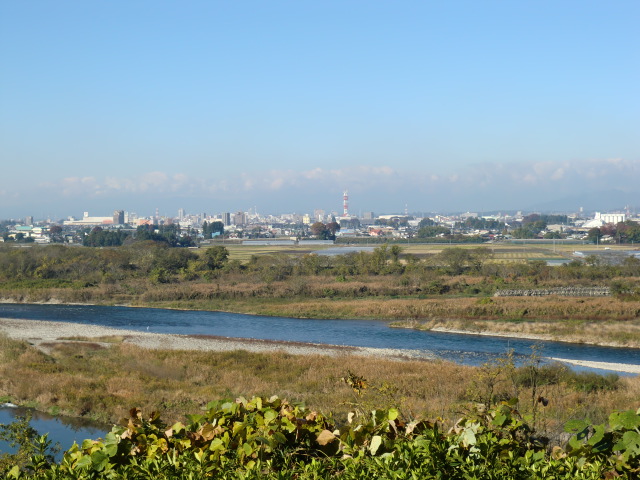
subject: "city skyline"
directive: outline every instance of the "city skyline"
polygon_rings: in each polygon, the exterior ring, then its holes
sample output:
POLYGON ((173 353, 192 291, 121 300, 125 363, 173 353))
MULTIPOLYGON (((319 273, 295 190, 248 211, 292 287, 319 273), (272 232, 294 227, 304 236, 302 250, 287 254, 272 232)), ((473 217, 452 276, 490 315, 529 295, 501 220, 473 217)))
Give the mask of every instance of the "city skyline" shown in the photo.
POLYGON ((102 224, 117 225, 136 223, 143 220, 145 224, 156 221, 160 223, 175 221, 220 221, 226 225, 235 224, 230 219, 240 215, 257 222, 276 222, 295 219, 301 221, 308 216, 308 221, 318 221, 329 222, 333 218, 340 221, 353 219, 366 220, 382 218, 399 218, 406 217, 415 219, 430 218, 517 218, 528 215, 564 215, 573 218, 585 219, 626 215, 627 220, 640 218, 640 210, 635 206, 628 204, 622 207, 585 209, 583 206, 573 210, 523 210, 501 209, 482 211, 477 210, 451 211, 425 210, 410 210, 406 204, 403 211, 342 210, 338 208, 291 211, 281 211, 277 212, 261 211, 255 206, 245 209, 227 211, 198 209, 191 211, 180 207, 170 211, 163 211, 157 208, 149 212, 139 212, 132 209, 124 209, 118 208, 111 213, 104 209, 90 211, 85 209, 78 213, 74 211, 55 217, 40 217, 31 215, 0 218, 0 221, 18 224, 87 224, 98 225, 102 224))
POLYGON ((638 2, 469 2, 324 2, 312 5, 288 1, 233 3, 192 1, 180 4, 118 1, 102 4, 73 1, 62 3, 4 2, 0 7, 0 103, 0 154, 4 170, 0 180, 0 218, 53 217, 126 208, 141 214, 162 211, 245 211, 256 206, 260 212, 310 211, 318 207, 340 211, 342 190, 350 190, 352 211, 403 212, 407 204, 410 211, 605 210, 640 204, 640 148, 637 113, 640 109, 640 35, 636 27, 640 14, 638 2))

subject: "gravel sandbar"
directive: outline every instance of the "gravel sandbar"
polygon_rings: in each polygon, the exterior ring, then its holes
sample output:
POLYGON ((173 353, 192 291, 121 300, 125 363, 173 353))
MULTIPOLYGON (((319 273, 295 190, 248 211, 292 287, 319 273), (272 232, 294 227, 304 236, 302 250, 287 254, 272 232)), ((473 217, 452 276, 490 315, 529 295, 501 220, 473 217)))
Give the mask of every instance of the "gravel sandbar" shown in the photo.
POLYGON ((640 365, 613 363, 592 361, 568 359, 550 357, 551 360, 562 362, 585 367, 620 372, 640 374, 640 365))
MULTIPOLYGON (((272 352, 281 351, 296 355, 322 355, 335 356, 348 355, 371 356, 401 359, 419 359, 432 360, 437 358, 430 351, 345 346, 239 338, 199 335, 163 334, 85 324, 22 319, 10 319, 0 318, 0 331, 11 338, 25 341, 45 351, 54 343, 73 342, 69 337, 82 337, 88 339, 114 336, 123 337, 123 343, 130 344, 149 349, 213 351, 224 351, 243 350, 253 352, 272 352)), ((111 345, 105 341, 104 346, 111 345)))

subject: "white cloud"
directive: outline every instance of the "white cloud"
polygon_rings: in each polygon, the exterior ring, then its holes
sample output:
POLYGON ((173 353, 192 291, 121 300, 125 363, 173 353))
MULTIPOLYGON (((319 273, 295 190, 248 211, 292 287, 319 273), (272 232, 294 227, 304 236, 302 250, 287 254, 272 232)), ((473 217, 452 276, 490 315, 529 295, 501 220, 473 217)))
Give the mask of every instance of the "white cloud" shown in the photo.
POLYGON ((270 185, 270 189, 275 190, 279 190, 284 185, 285 181, 283 178, 277 178, 273 180, 272 180, 270 185))
POLYGON ((99 187, 98 181, 93 177, 68 177, 62 179, 59 185, 51 184, 50 186, 57 189, 63 196, 69 196, 93 194, 99 187))
POLYGON ((564 168, 559 168, 555 171, 553 172, 550 178, 555 181, 561 180, 564 176, 565 172, 564 168))
POLYGON ((139 188, 143 191, 147 191, 151 189, 165 189, 169 186, 168 183, 169 175, 163 172, 150 172, 142 175, 139 182, 139 188))
MULTIPOLYGON (((431 205, 436 198, 451 202, 464 198, 473 205, 473 201, 484 204, 490 197, 506 203, 504 208, 525 198, 562 198, 590 191, 600 191, 610 188, 635 191, 640 183, 640 162, 620 159, 593 159, 579 161, 514 163, 486 163, 467 166, 458 170, 441 167, 427 171, 401 171, 389 166, 355 166, 328 169, 317 167, 305 170, 279 169, 246 172, 233 176, 207 178, 195 173, 153 171, 134 176, 108 177, 78 176, 63 178, 54 183, 50 181, 40 186, 42 190, 74 199, 106 199, 110 197, 144 198, 173 197, 190 198, 208 202, 250 202, 279 199, 280 204, 304 202, 307 197, 322 198, 339 196, 345 188, 356 198, 397 201, 412 196, 431 205)), ((1 194, 5 198, 24 193, 5 189, 1 194)))
POLYGON ((551 162, 535 162, 531 167, 536 176, 540 176, 545 175, 545 173, 549 170, 551 166, 551 162))
POLYGON ((318 167, 311 170, 302 173, 302 177, 309 179, 317 179, 322 178, 323 175, 324 177, 324 172, 320 167, 319 169, 318 167))

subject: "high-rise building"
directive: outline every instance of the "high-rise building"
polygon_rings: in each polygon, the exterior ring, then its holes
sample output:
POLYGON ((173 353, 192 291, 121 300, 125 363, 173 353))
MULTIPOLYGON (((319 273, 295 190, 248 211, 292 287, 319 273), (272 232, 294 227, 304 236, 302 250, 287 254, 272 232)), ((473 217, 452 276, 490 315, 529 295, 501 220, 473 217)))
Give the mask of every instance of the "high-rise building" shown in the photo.
POLYGON ((124 220, 124 211, 122 210, 115 210, 113 214, 113 224, 116 225, 121 225, 125 223, 124 220))
POLYGON ((236 225, 245 225, 247 222, 247 216, 244 212, 240 211, 238 211, 235 215, 234 213, 234 218, 233 223, 236 225))
POLYGON ((185 216, 185 209, 181 208, 179 209, 178 210, 178 218, 179 220, 183 220, 185 216))
POLYGON ((231 214, 228 212, 224 212, 223 214, 222 212, 221 218, 224 225, 227 226, 231 225, 231 214))
POLYGON ((28 216, 26 217, 25 218, 25 225, 33 225, 33 216, 28 216))

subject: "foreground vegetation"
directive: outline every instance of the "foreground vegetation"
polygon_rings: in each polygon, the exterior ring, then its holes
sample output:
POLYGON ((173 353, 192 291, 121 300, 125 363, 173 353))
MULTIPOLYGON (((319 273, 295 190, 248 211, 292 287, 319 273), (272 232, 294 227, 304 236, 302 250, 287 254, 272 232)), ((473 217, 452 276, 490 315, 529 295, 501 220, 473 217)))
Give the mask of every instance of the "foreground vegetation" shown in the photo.
MULTIPOLYGON (((70 448, 58 464, 47 453, 47 437, 38 437, 22 444, 31 452, 18 463, 6 462, 5 478, 43 480, 118 478, 126 479, 265 478, 274 479, 361 478, 464 479, 473 478, 518 479, 594 479, 613 478, 636 479, 640 473, 640 409, 611 413, 606 424, 593 425, 586 421, 572 421, 564 427, 571 437, 564 447, 551 444, 537 433, 514 406, 518 400, 505 401, 490 409, 479 408, 460 418, 448 432, 440 422, 403 418, 396 408, 351 412, 346 422, 337 425, 330 417, 272 396, 208 403, 204 413, 188 415, 185 423, 166 424, 156 412, 146 417, 137 407, 102 440, 87 440, 70 448)), ((350 376, 354 388, 359 392, 363 379, 350 376)))
POLYGON ((113 337, 106 347, 97 344, 109 338, 83 338, 46 345, 47 353, 22 342, 0 337, 0 399, 55 413, 81 416, 109 423, 128 418, 101 442, 90 441, 70 451, 57 466, 46 458, 44 444, 32 439, 32 455, 6 459, 4 465, 14 478, 207 478, 300 478, 357 477, 410 478, 413 471, 420 478, 539 478, 597 478, 613 471, 634 479, 637 454, 620 457, 620 440, 633 438, 631 413, 625 413, 625 427, 610 412, 640 408, 640 378, 574 373, 560 365, 542 365, 535 350, 522 367, 516 367, 511 356, 477 368, 443 362, 397 361, 379 358, 296 356, 280 353, 161 351, 139 349, 113 337), (210 404, 212 398, 241 399, 210 404), (571 432, 580 434, 571 444, 567 443, 571 432), (292 402, 266 398, 273 394, 292 402), (590 423, 611 425, 595 428, 590 423), (128 406, 140 407, 130 414, 128 406), (309 407, 296 406, 301 401, 309 407))
MULTIPOLYGON (((610 408, 625 409, 640 399, 640 378, 577 374, 560 365, 540 366, 539 356, 530 358, 529 370, 515 368, 512 358, 479 368, 438 361, 399 361, 375 357, 291 355, 283 352, 253 353, 244 351, 214 352, 145 350, 126 343, 103 343, 105 338, 68 341, 41 345, 48 353, 22 342, 0 336, 0 400, 33 407, 51 413, 90 418, 107 424, 115 422, 127 413, 129 406, 136 405, 146 411, 157 410, 169 421, 178 421, 185 411, 197 411, 211 399, 273 394, 310 405, 319 410, 345 416, 354 400, 351 389, 340 380, 348 370, 370 380, 365 397, 371 407, 396 407, 414 416, 437 417, 453 421, 470 401, 489 405, 498 399, 539 394, 552 400, 537 420, 545 424, 535 426, 556 433, 564 421, 587 417, 601 422, 610 408)), ((540 405, 527 402, 519 408, 531 414, 540 405)))

